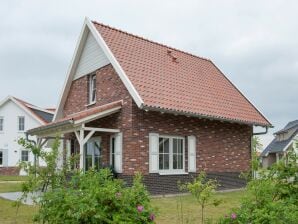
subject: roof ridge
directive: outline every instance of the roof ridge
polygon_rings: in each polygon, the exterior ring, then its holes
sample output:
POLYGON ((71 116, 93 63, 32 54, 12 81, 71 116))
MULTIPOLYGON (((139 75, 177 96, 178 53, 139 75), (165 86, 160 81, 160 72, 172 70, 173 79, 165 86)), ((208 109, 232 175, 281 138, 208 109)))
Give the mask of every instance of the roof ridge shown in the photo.
POLYGON ((205 57, 199 56, 189 52, 166 45, 167 44, 160 43, 138 35, 130 33, 114 27, 101 23, 94 20, 92 20, 92 22, 98 25, 114 30, 128 35, 136 38, 141 39, 148 42, 159 45, 163 47, 177 51, 191 56, 197 58, 208 61, 213 61, 210 59, 205 57))

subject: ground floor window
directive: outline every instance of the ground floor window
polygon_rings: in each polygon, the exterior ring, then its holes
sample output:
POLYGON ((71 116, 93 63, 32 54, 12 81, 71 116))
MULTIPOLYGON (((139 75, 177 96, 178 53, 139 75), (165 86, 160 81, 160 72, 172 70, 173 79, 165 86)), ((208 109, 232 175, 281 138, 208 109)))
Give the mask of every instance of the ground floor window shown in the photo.
POLYGON ((112 169, 116 168, 115 167, 115 137, 113 136, 111 137, 110 146, 110 164, 112 169))
POLYGON ((97 170, 102 167, 102 150, 101 145, 100 138, 92 138, 94 139, 90 139, 85 146, 85 171, 90 170, 88 169, 93 168, 97 170))
POLYGON ((184 138, 182 137, 161 136, 160 136, 159 139, 159 170, 162 171, 180 171, 184 170, 184 138))
POLYGON ((3 151, 0 151, 0 166, 4 165, 3 164, 3 151))
POLYGON ((21 153, 21 161, 26 162, 30 161, 29 160, 29 151, 25 150, 22 150, 21 153))

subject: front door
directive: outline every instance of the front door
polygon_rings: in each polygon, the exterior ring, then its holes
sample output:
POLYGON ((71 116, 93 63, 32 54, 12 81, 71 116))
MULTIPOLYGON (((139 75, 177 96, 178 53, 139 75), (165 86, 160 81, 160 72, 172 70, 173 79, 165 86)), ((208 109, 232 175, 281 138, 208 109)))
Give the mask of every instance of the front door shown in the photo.
POLYGON ((92 138, 86 143, 84 151, 85 163, 85 171, 90 170, 88 169, 93 168, 97 170, 101 168, 102 166, 102 154, 101 141, 100 137, 95 137, 93 138, 92 138))

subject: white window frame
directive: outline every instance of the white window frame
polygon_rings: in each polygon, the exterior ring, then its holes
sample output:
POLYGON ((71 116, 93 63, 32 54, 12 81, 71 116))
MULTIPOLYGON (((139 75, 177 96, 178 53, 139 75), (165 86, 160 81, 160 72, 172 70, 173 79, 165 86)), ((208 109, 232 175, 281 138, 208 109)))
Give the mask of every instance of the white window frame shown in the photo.
POLYGON ((24 162, 29 162, 29 151, 27 150, 21 150, 21 161, 24 162), (27 158, 27 160, 23 160, 23 152, 27 152, 28 153, 27 158))
POLYGON ((25 116, 18 116, 18 131, 20 132, 24 132, 25 130, 25 116), (20 130, 20 119, 23 118, 23 130, 20 130))
POLYGON ((0 125, 0 133, 4 131, 4 117, 2 116, 0 116, 0 122, 1 120, 0 125))
POLYGON ((89 97, 88 101, 89 105, 96 103, 96 74, 90 74, 88 78, 89 80, 88 79, 89 86, 89 90, 88 99, 89 97), (93 96, 93 92, 94 94, 94 100, 92 100, 93 96))
POLYGON ((159 157, 160 153, 159 152, 159 147, 158 150, 158 166, 159 174, 163 175, 163 174, 167 175, 176 174, 185 174, 185 137, 178 136, 164 135, 159 135, 159 138, 169 138, 169 169, 165 170, 160 170, 159 167, 159 157), (173 169, 173 139, 181 139, 183 142, 183 154, 182 169, 173 169))
POLYGON ((0 167, 3 167, 4 165, 4 151, 2 150, 0 150, 0 153, 2 153, 2 163, 0 163, 0 167))

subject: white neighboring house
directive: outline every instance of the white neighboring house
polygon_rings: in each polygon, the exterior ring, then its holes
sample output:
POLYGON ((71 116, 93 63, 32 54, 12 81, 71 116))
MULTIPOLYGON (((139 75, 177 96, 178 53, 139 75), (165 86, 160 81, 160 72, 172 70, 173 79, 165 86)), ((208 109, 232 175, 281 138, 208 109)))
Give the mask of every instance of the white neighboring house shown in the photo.
MULTIPOLYGON (((26 137, 26 131, 28 130, 51 122, 54 114, 54 109, 45 109, 38 107, 19 99, 12 96, 7 96, 4 100, 0 102, 0 175, 15 175, 19 174, 22 175, 26 174, 18 169, 18 162, 23 161, 34 162, 34 157, 32 153, 22 148, 17 142, 20 137, 26 137)), ((40 160, 39 163, 41 166, 46 164, 40 160)), ((32 138, 31 138, 31 140, 37 140, 32 138)))

